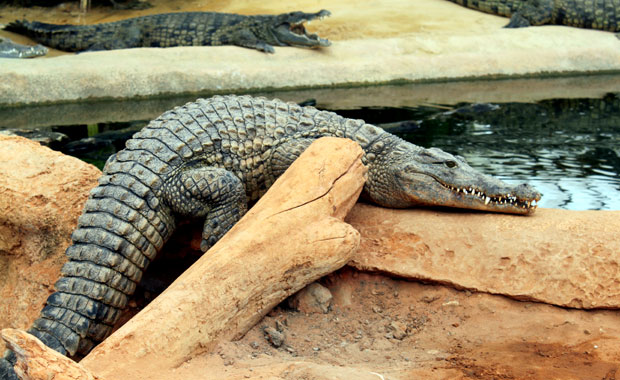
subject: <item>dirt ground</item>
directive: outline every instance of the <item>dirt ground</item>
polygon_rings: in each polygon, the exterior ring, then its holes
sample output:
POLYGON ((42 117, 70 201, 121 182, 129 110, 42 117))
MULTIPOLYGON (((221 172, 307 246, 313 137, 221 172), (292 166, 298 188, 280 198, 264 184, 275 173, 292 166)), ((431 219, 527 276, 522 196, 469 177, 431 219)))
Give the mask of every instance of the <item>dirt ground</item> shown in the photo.
POLYGON ((450 287, 399 280, 379 274, 359 272, 347 267, 321 280, 333 295, 331 309, 326 313, 302 313, 289 308, 286 303, 275 309, 239 341, 222 343, 212 353, 196 357, 176 370, 170 377, 189 379, 209 378, 304 379, 344 379, 356 377, 362 379, 564 379, 620 379, 620 328, 617 322, 620 315, 617 311, 584 311, 560 308, 538 303, 516 301, 500 296, 456 290, 450 287), (285 339, 278 348, 269 342, 264 331, 268 327, 281 331, 285 339))

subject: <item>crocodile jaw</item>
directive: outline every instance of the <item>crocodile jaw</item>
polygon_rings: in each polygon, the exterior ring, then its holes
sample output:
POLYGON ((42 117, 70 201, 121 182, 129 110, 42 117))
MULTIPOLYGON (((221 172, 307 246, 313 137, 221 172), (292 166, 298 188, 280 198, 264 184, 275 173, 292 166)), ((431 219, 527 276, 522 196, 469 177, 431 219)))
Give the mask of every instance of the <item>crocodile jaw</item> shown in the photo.
POLYGON ((436 148, 426 149, 396 138, 377 145, 388 147, 369 155, 373 158, 369 163, 369 179, 365 187, 367 196, 375 202, 383 206, 395 208, 406 208, 419 206, 450 207, 526 215, 534 212, 541 197, 540 193, 527 184, 515 185, 508 184, 494 177, 484 174, 469 166, 463 157, 453 155, 436 148))
POLYGON ((534 213, 541 198, 541 194, 528 184, 511 185, 492 177, 479 173, 472 179, 471 183, 452 184, 429 174, 419 173, 406 173, 398 179, 400 190, 410 205, 441 206, 505 213, 528 215, 534 213))
POLYGON ((312 14, 299 12, 295 12, 288 14, 286 20, 277 25, 273 29, 273 33, 278 42, 283 46, 310 47, 310 48, 331 46, 331 42, 318 36, 317 34, 308 34, 304 26, 304 22, 309 22, 315 19, 321 19, 332 14, 326 10, 322 10, 312 14))

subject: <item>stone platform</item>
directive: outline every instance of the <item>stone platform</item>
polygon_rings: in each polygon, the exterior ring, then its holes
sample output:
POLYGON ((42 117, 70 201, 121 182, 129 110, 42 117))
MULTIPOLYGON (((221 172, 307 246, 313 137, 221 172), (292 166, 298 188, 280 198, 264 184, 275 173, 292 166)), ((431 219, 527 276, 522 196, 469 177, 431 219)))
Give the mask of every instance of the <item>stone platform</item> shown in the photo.
MULTIPOLYGON (((620 72, 620 42, 612 33, 559 26, 548 26, 519 29, 502 29, 509 19, 467 9, 446 0, 390 0, 363 7, 351 0, 335 3, 327 1, 292 1, 285 4, 271 0, 258 3, 247 0, 231 2, 218 1, 201 3, 153 0, 154 8, 142 11, 114 11, 96 8, 84 16, 71 9, 45 8, 28 10, 6 7, 0 11, 0 24, 19 18, 61 23, 97 23, 154 13, 195 10, 260 14, 280 13, 294 10, 315 11, 324 8, 332 11, 332 17, 309 24, 308 29, 332 41, 332 46, 319 50, 280 48, 272 55, 233 46, 211 47, 146 48, 74 54, 51 51, 49 56, 30 60, 0 59, 0 105, 17 105, 190 94, 235 93, 271 89, 291 89, 482 78, 539 77, 563 75, 620 72)), ((9 32, 0 33, 21 43, 29 43, 28 39, 9 32)))

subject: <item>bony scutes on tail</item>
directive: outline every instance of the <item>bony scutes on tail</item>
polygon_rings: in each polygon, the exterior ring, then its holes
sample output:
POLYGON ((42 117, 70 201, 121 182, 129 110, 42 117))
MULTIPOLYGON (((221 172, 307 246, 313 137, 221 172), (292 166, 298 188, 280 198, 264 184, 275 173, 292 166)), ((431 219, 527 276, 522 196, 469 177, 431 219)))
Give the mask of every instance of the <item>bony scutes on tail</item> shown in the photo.
MULTIPOLYGON (((72 238, 73 242, 66 252, 68 261, 62 268, 62 274, 40 315, 29 330, 49 347, 72 357, 84 355, 108 335, 146 269, 182 219, 203 219, 202 248, 204 252, 219 240, 312 142, 323 136, 350 138, 360 144, 364 151, 363 162, 369 168, 363 194, 366 198, 384 207, 447 206, 527 215, 533 213, 541 194, 526 184, 513 186, 474 170, 461 158, 434 148, 426 149, 405 141, 361 120, 347 119, 334 113, 275 100, 245 96, 217 96, 210 99, 200 99, 164 113, 127 141, 125 149, 110 157, 97 186, 91 192, 72 238)), ((2 380, 12 375, 9 363, 5 360, 0 366, 2 380)))
POLYGON ((330 15, 330 11, 322 10, 315 13, 293 12, 276 15, 246 15, 211 12, 181 12, 149 15, 112 22, 88 25, 60 25, 24 20, 11 22, 3 29, 28 36, 38 42, 50 47, 71 52, 120 49, 143 47, 204 46, 235 45, 274 54, 274 46, 286 46, 316 48, 330 46, 329 41, 306 31, 304 24, 316 19, 321 19, 330 15))

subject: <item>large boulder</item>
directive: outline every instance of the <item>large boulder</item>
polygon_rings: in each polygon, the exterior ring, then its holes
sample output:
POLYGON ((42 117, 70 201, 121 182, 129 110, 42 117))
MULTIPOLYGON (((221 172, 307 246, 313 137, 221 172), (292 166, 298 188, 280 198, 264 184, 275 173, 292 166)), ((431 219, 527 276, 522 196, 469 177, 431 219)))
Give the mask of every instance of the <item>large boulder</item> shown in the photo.
POLYGON ((432 210, 393 210, 360 204, 353 209, 347 219, 362 234, 362 246, 350 264, 361 270, 379 271, 406 278, 447 284, 460 288, 505 295, 522 300, 532 300, 573 308, 620 308, 620 234, 620 211, 572 211, 553 209, 539 209, 533 216, 525 217, 512 215, 465 212, 454 213, 432 210))

